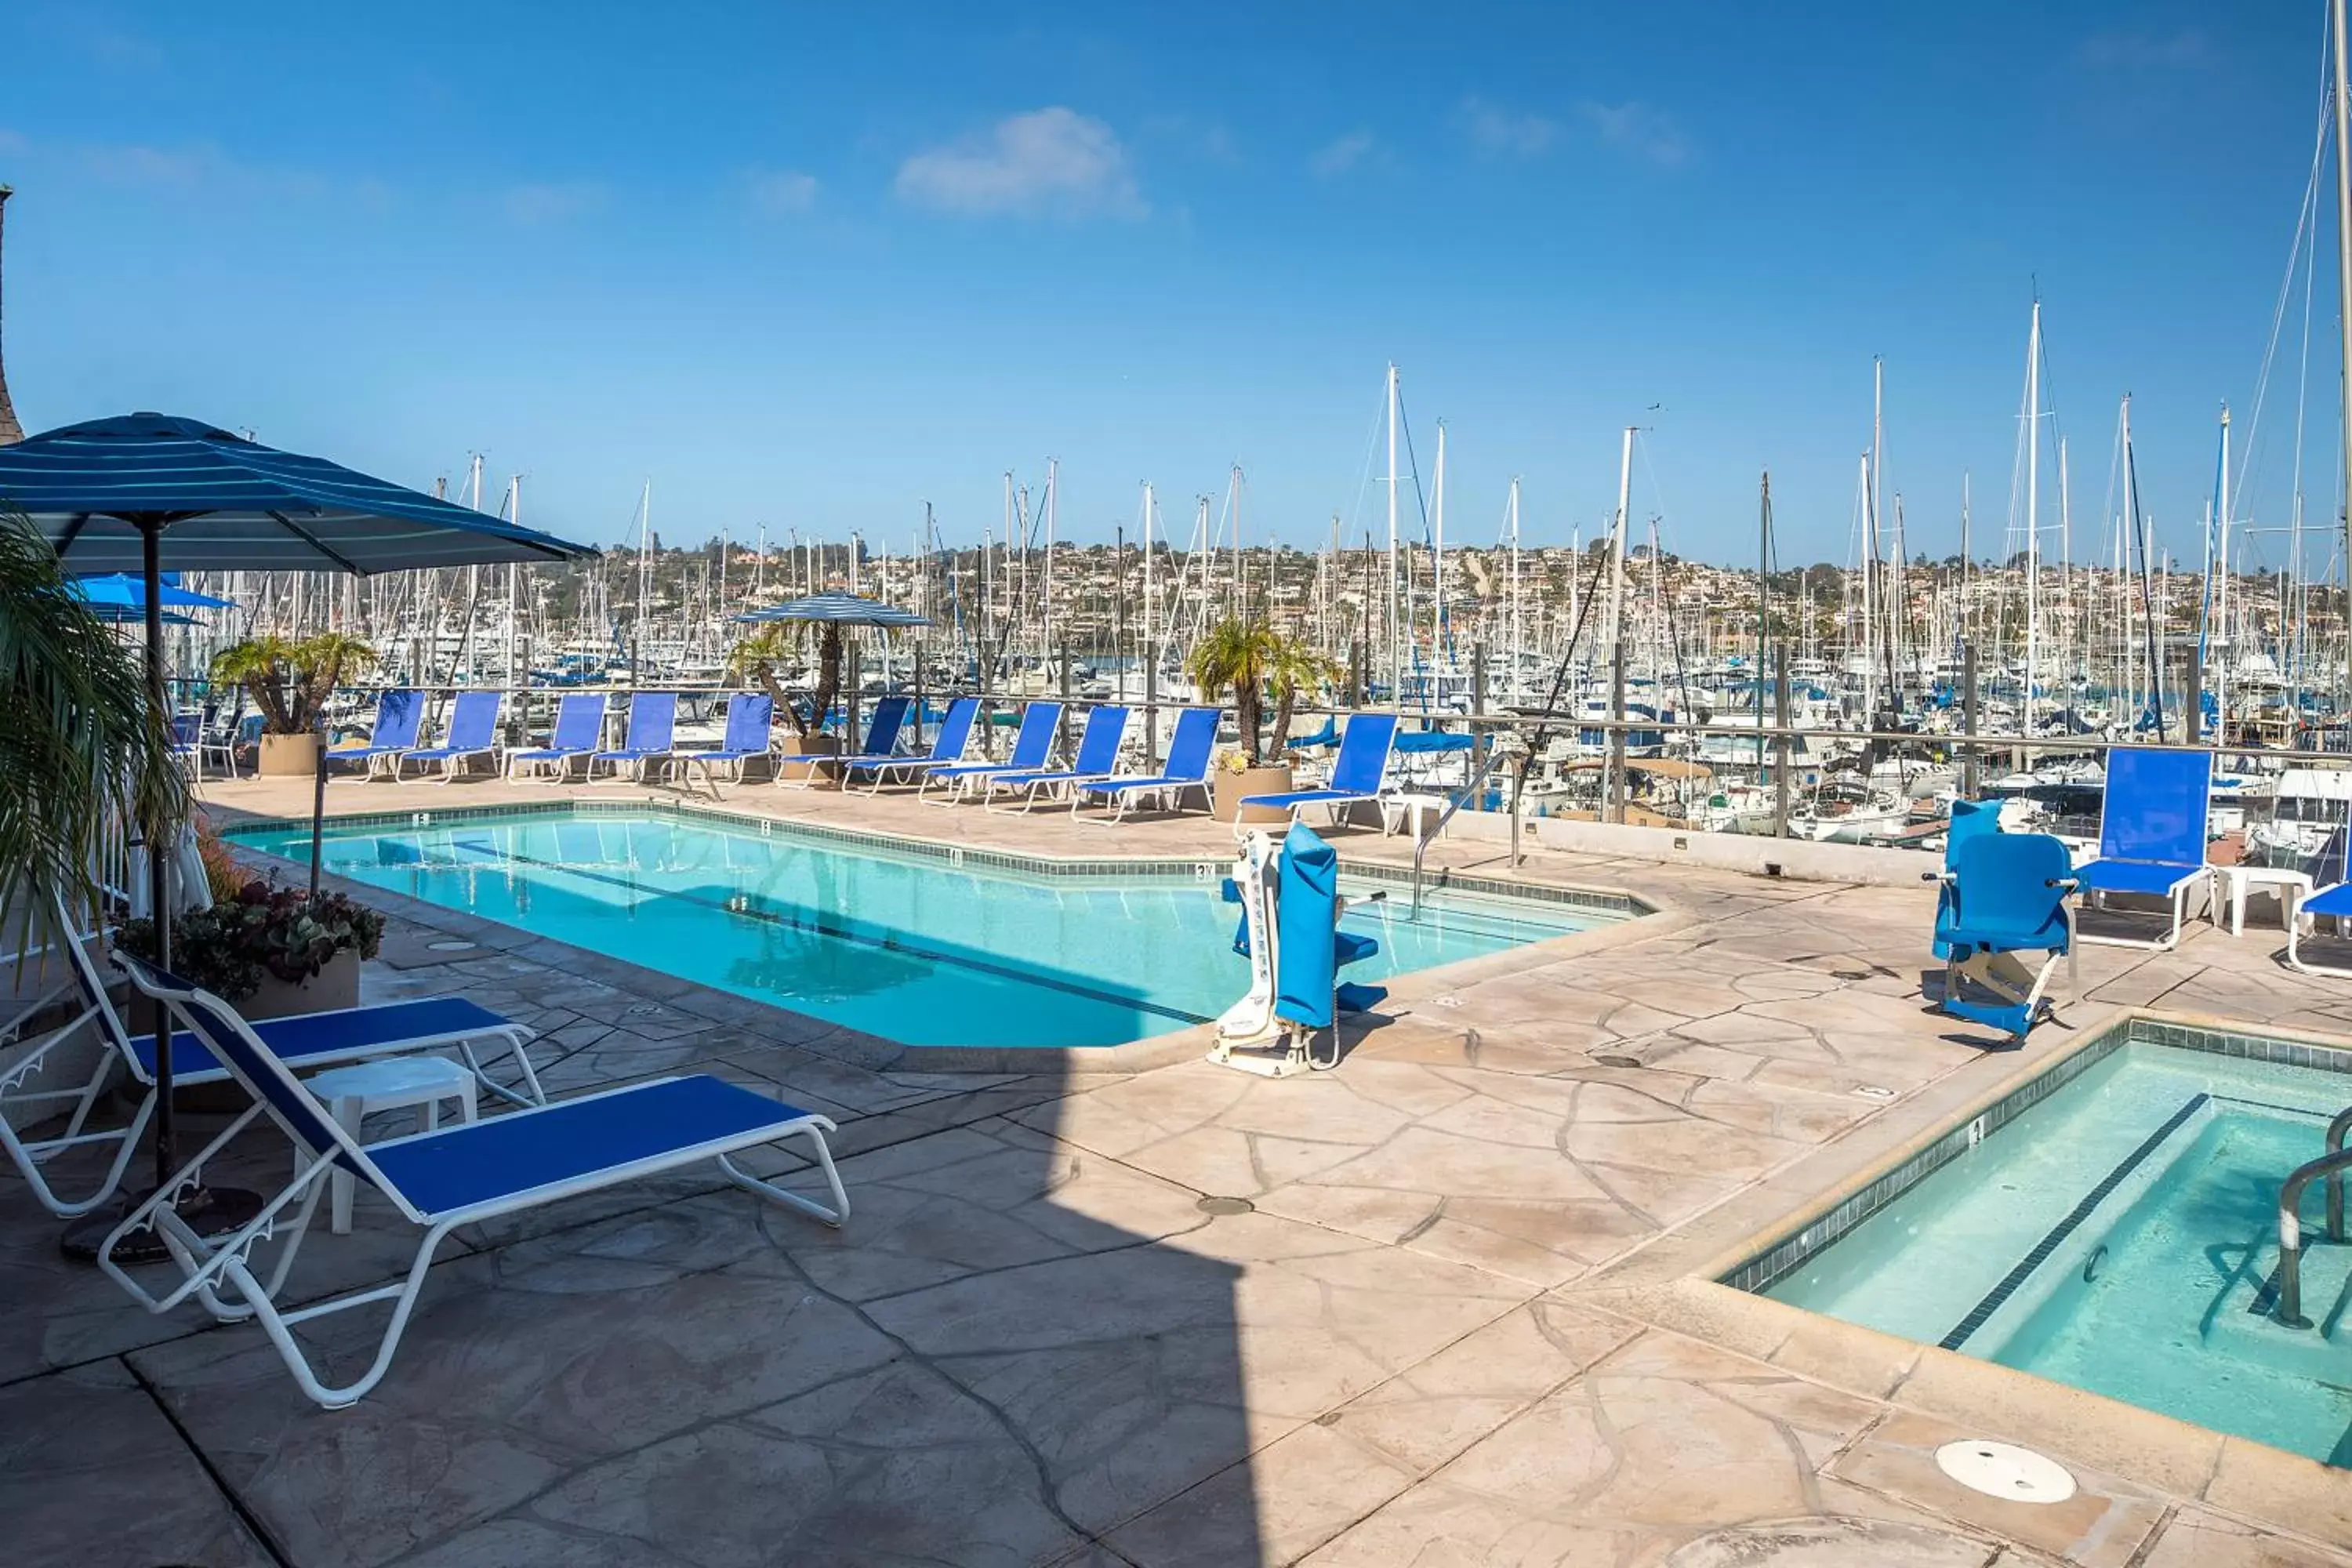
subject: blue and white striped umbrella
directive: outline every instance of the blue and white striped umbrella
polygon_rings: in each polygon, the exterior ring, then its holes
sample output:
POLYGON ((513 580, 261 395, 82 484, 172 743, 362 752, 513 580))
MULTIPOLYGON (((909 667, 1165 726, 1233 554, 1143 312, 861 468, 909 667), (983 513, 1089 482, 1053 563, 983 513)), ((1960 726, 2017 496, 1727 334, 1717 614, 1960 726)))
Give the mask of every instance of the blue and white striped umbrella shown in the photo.
POLYGON ((913 612, 846 593, 829 593, 805 596, 748 612, 736 617, 739 622, 807 622, 864 626, 896 627, 929 626, 934 623, 913 612))
POLYGON ((317 458, 260 446, 204 422, 151 412, 57 428, 0 449, 0 504, 26 511, 71 570, 81 573, 143 571, 142 531, 155 531, 163 569, 341 571, 365 574, 415 568, 562 561, 594 552, 317 458))

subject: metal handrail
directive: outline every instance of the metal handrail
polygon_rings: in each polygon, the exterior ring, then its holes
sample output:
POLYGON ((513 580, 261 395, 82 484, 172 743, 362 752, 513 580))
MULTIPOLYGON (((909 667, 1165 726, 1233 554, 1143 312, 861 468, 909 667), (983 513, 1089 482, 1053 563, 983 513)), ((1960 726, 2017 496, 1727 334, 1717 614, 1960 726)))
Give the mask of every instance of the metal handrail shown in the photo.
POLYGON ((2278 1288, 2273 1315, 2280 1323, 2289 1328, 2306 1329, 2313 1325, 2302 1313, 2300 1271, 2302 1243, 2298 1209, 2302 1194, 2312 1181, 2325 1175, 2334 1182, 2340 1181, 2340 1173, 2352 1163, 2352 1151, 2339 1148, 2300 1167, 2283 1183, 2279 1201, 2280 1258, 2277 1274, 2278 1288))
MULTIPOLYGON (((1423 903, 1425 852, 1429 844, 1441 835, 1445 826, 1467 800, 1473 798, 1507 756, 1518 754, 1490 745, 1486 758, 1468 784, 1454 796, 1428 832, 1420 836, 1415 846, 1409 920, 1417 921, 1423 903)), ((1515 837, 1517 826, 1516 809, 1513 814, 1515 837)), ((1517 847, 1514 843, 1514 857, 1516 861, 1517 847)))
MULTIPOLYGON (((2341 1168, 2327 1173, 2326 1201, 2327 1234, 2330 1242, 2340 1243, 2346 1241, 2344 1182, 2341 1168)), ((2345 1149, 2347 1134, 2352 1134, 2352 1108, 2347 1108, 2332 1119, 2326 1132, 2326 1147, 2328 1153, 2332 1154, 2345 1149)))

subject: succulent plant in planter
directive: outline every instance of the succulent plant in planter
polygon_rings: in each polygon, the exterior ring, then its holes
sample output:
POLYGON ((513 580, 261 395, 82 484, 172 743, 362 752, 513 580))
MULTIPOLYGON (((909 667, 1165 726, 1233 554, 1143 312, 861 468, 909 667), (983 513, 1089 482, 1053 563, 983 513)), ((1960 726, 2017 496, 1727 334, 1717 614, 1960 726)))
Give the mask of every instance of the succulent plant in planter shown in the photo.
MULTIPOLYGON (((317 977, 341 952, 354 952, 362 962, 377 953, 385 925, 383 915, 337 892, 312 894, 256 879, 247 882, 235 897, 178 917, 173 924, 173 969, 183 977, 234 1004, 252 996, 269 977, 295 985, 317 977)), ((150 920, 126 921, 116 939, 127 952, 152 961, 155 955, 155 931, 150 920)))

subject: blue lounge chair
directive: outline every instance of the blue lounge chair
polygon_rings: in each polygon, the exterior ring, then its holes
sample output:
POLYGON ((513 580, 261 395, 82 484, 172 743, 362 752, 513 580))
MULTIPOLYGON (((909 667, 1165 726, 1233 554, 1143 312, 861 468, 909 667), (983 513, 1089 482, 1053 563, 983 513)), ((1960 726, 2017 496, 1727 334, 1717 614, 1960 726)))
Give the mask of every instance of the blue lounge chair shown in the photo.
MULTIPOLYGON (((113 1195, 154 1110, 157 1050, 152 1034, 130 1035, 80 941, 69 936, 50 949, 66 957, 69 1017, 38 1039, 0 1084, 0 1142, 42 1205, 61 1218, 92 1212, 113 1195), (79 1198, 66 1199, 54 1191, 42 1167, 65 1151, 117 1145, 110 1166, 94 1189, 79 1198), (79 1088, 27 1090, 52 1052, 60 1053, 93 1026, 102 1046, 89 1080, 79 1088), (89 1121, 115 1077, 118 1060, 143 1093, 131 1121, 122 1128, 91 1131, 89 1121), (64 1128, 39 1140, 29 1140, 10 1125, 10 1110, 24 1123, 64 1113, 64 1128)), ((486 1089, 517 1106, 545 1100, 525 1046, 535 1032, 467 1000, 443 997, 311 1014, 258 1023, 253 1029, 282 1059, 306 1069, 380 1057, 455 1049, 486 1089), (475 1052, 481 1045, 502 1046, 520 1067, 520 1091, 488 1078, 475 1052)), ((217 1057, 189 1033, 174 1033, 172 1048, 175 1083, 181 1086, 221 1082, 230 1076, 217 1057)), ((73 930, 61 903, 54 910, 58 931, 73 930)))
POLYGON ((1955 800, 1948 821, 1942 873, 1923 873, 1923 880, 1940 883, 1932 945, 1933 955, 1938 960, 1948 959, 1949 952, 1949 928, 1954 913, 1953 892, 1948 878, 1960 847, 1983 833, 1999 832, 1999 803, 1955 800))
POLYGON ((493 773, 498 772, 496 758, 502 695, 497 691, 466 691, 456 696, 445 741, 437 747, 411 749, 392 758, 392 773, 396 783, 404 780, 408 763, 439 764, 444 784, 454 782, 472 759, 485 757, 491 759, 493 773))
POLYGON ((2074 871, 2082 891, 2099 908, 2110 893, 2136 894, 2167 899, 2170 906, 2170 926, 2164 935, 2150 940, 2084 933, 2083 941, 2167 952, 2178 945, 2189 911, 2189 894, 2200 888, 2206 891, 2208 910, 2214 907, 2211 870, 2206 860, 2212 757, 2210 752, 2118 746, 2108 751, 2098 856, 2074 871))
POLYGON ((2069 961, 2071 984, 2079 991, 2072 911, 2067 900, 2077 886, 2065 845, 2053 836, 1977 832, 1961 844, 1944 879, 1953 910, 1948 930, 1948 953, 1940 1010, 1950 1016, 1997 1027, 2021 1042, 2049 1005, 2042 993, 2060 957, 2069 961), (2043 954, 2038 965, 2029 965, 2016 956, 2030 951, 2043 954))
POLYGON ((936 733, 931 752, 921 757, 903 757, 880 753, 877 748, 873 753, 841 760, 844 787, 859 773, 870 773, 873 778, 872 791, 877 794, 886 784, 901 784, 918 781, 932 769, 960 764, 979 712, 979 699, 965 697, 951 703, 936 733))
POLYGON ((965 790, 992 776, 1044 771, 1048 765, 1065 708, 1061 702, 1042 700, 1026 703, 1007 759, 1002 763, 959 763, 927 770, 919 785, 918 799, 924 798, 934 782, 944 783, 946 792, 931 804, 951 805, 965 797, 965 790))
POLYGON ((587 763, 586 779, 595 783, 598 764, 603 763, 611 771, 607 782, 645 782, 656 763, 667 764, 672 758, 677 701, 676 693, 646 691, 634 694, 629 704, 626 736, 621 748, 591 752, 587 763))
POLYGON ((380 697, 376 720, 365 742, 327 748, 325 757, 328 762, 364 764, 364 776, 374 776, 402 753, 417 747, 425 706, 425 692, 409 689, 384 691, 380 697))
POLYGON ((1075 757, 1067 769, 979 775, 984 803, 993 809, 993 793, 999 786, 1023 797, 1023 810, 1033 808, 1041 791, 1058 791, 1066 795, 1076 784, 1112 777, 1130 712, 1124 705, 1102 704, 1090 710, 1075 757))
POLYGON ((560 783, 567 776, 574 761, 583 764, 600 745, 608 700, 602 693, 572 693, 562 696, 548 747, 509 751, 506 759, 507 776, 511 783, 517 779, 519 766, 526 774, 546 768, 560 783))
POLYGON ((737 693, 729 698, 727 723, 721 744, 717 750, 677 752, 677 761, 701 772, 704 783, 716 794, 715 764, 730 767, 733 783, 744 781, 750 762, 759 759, 772 769, 773 699, 763 693, 737 693))
MULTIPOLYGON (((2339 933, 2346 931, 2345 919, 2352 916, 2352 880, 2347 880, 2347 856, 2352 854, 2352 828, 2336 827, 2311 865, 2316 889, 2295 899, 2286 911, 2287 945, 2285 954, 2287 964, 2300 973, 2320 976, 2352 977, 2352 968, 2310 961, 2299 952, 2305 917, 2336 917, 2339 933)), ((2282 889, 2282 899, 2291 895, 2282 889)))
MULTIPOLYGON (((912 699, 894 694, 878 700, 866 724, 862 750, 855 755, 838 760, 838 764, 887 763, 895 759, 898 743, 905 726, 912 699)), ((776 771, 776 783, 790 787, 810 788, 826 776, 822 765, 813 762, 802 769, 799 777, 787 777, 780 767, 776 771)))
POLYGON ((202 779, 203 740, 205 721, 201 712, 177 712, 171 717, 169 747, 172 754, 182 762, 199 783, 202 779))
POLYGON ((738 1185, 837 1227, 848 1205, 824 1136, 833 1121, 705 1074, 646 1081, 530 1110, 365 1145, 332 1120, 257 1031, 218 998, 135 961, 124 961, 137 988, 162 1002, 254 1097, 256 1102, 109 1235, 98 1256, 101 1268, 152 1313, 168 1312, 193 1297, 223 1322, 257 1318, 305 1394, 325 1409, 347 1408, 372 1389, 387 1372, 438 1246, 452 1229, 711 1160, 738 1185), (404 1279, 284 1310, 278 1300, 331 1173, 345 1172, 383 1194, 401 1215, 425 1231, 404 1279), (246 1226, 208 1240, 179 1218, 173 1200, 243 1130, 265 1115, 290 1140, 298 1154, 298 1171, 246 1226), (334 1387, 323 1384, 290 1330, 298 1323, 386 1300, 394 1306, 373 1362, 355 1380, 334 1387), (792 1136, 806 1137, 832 1200, 824 1205, 748 1173, 730 1156, 792 1136), (162 1295, 146 1289, 113 1255, 128 1237, 152 1228, 165 1239, 179 1282, 162 1295), (279 1250, 264 1275, 258 1252, 274 1242, 279 1250))
POLYGON ((1359 712, 1349 719, 1327 784, 1321 788, 1242 797, 1241 805, 1286 809, 1293 825, 1303 808, 1316 805, 1330 806, 1335 825, 1343 816, 1347 807, 1363 802, 1378 800, 1399 722, 1395 715, 1359 712))
POLYGON ((1122 823, 1132 803, 1150 797, 1160 809, 1180 810, 1184 794, 1199 790, 1206 803, 1209 772, 1221 711, 1213 708, 1187 708, 1178 712, 1164 763, 1159 773, 1113 777, 1078 784, 1072 795, 1073 813, 1089 799, 1100 799, 1109 809, 1102 816, 1089 820, 1106 824, 1122 823))

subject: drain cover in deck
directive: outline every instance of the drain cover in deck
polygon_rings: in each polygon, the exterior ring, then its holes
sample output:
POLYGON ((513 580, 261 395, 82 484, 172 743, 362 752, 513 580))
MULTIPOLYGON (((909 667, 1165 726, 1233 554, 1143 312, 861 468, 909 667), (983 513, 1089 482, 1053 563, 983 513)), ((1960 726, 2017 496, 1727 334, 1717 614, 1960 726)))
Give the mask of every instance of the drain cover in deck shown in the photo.
POLYGON ((1255 1206, 1251 1200, 1237 1196, 1206 1195, 1197 1200, 1196 1206, 1199 1211, 1216 1216, 1229 1216, 1253 1213, 1255 1206))
POLYGON ((2077 1490, 2075 1479, 2063 1466, 2046 1457, 2015 1445, 1988 1440, 1969 1440, 1944 1445, 1936 1451, 1937 1465, 1953 1480, 1987 1495, 2021 1502, 2053 1504, 2069 1500, 2077 1490))

